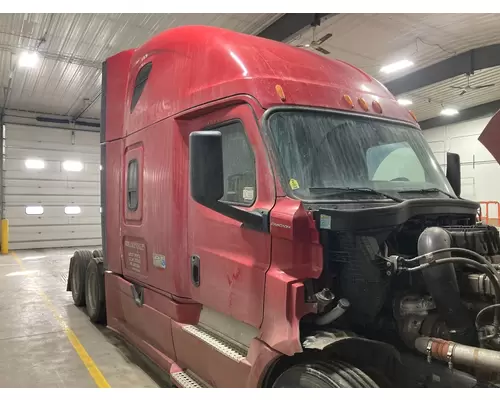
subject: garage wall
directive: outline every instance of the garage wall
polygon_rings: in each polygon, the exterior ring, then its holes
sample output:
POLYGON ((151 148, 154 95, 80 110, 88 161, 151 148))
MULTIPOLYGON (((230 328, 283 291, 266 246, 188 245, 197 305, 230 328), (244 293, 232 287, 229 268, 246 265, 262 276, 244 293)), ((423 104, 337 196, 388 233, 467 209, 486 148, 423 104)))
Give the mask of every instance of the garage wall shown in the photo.
MULTIPOLYGON (((498 178, 500 175, 500 166, 489 152, 478 140, 479 136, 487 124, 491 117, 484 118, 463 122, 426 130, 423 133, 442 167, 445 169, 447 151, 458 153, 461 157, 462 171, 462 197, 477 201, 500 201, 500 185, 498 178)), ((497 211, 493 206, 490 210, 490 216, 498 218, 497 211)))
POLYGON ((2 192, 4 217, 9 220, 10 230, 10 249, 20 249, 53 248, 58 247, 101 246, 100 209, 99 184, 100 176, 100 156, 99 133, 95 132, 5 124, 5 153, 2 186, 2 192), (74 162, 70 167, 78 167, 78 163, 82 164, 82 171, 66 171, 64 161, 74 162), (27 209, 27 207, 43 207, 43 214, 27 215, 30 210, 40 212, 35 208, 27 209), (41 160, 44 165, 43 169, 28 168, 28 166, 39 166, 41 160), (77 212, 72 215, 65 212, 77 212), (79 214, 74 207, 79 207, 79 214), (31 160, 26 166, 26 160, 31 160), (69 205, 72 209, 66 209, 69 205))

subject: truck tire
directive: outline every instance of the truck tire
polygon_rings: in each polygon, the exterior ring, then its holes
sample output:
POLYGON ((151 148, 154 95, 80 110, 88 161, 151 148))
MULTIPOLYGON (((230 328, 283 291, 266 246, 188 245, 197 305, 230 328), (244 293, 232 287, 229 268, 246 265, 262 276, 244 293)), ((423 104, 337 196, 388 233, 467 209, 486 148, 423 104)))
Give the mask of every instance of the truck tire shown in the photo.
POLYGON ((85 277, 87 266, 89 262, 92 258, 92 253, 87 250, 76 250, 70 264, 69 279, 71 279, 71 290, 74 304, 79 307, 84 306, 85 304, 85 277))
POLYGON ((103 263, 102 258, 92 258, 87 266, 85 286, 85 296, 87 313, 90 319, 94 323, 106 323, 106 315, 105 292, 104 276, 103 263))
POLYGON ((359 369, 347 363, 339 361, 330 361, 326 362, 321 362, 298 364, 291 367, 283 372, 276 380, 273 384, 272 388, 377 388, 377 385, 369 376, 359 369))

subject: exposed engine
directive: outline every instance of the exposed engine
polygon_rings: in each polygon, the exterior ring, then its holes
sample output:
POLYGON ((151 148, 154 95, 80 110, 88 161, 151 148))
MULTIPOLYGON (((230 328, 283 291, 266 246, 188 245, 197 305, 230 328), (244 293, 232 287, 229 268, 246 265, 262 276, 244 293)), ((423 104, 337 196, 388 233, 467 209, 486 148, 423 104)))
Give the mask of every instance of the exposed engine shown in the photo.
POLYGON ((327 323, 339 329, 351 330, 366 337, 390 343, 400 349, 424 353, 429 360, 436 359, 447 362, 451 366, 457 362, 457 367, 485 369, 490 372, 500 372, 500 269, 500 235, 496 227, 476 223, 476 205, 463 200, 438 202, 423 200, 414 200, 390 207, 351 210, 320 209, 315 214, 324 250, 324 268, 322 276, 312 285, 322 312, 315 322, 318 326, 327 323))

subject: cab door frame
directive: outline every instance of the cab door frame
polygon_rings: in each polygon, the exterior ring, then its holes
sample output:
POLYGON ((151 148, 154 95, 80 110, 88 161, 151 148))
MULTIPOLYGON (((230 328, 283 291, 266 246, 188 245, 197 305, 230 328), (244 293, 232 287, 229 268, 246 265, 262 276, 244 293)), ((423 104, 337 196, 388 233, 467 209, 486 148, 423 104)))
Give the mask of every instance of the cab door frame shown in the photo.
MULTIPOLYGON (((242 223, 223 214, 199 204, 188 195, 188 247, 191 260, 199 264, 200 283, 193 282, 189 296, 206 308, 245 323, 256 328, 260 327, 263 318, 265 283, 266 275, 271 263, 271 237, 269 229, 263 231, 245 228, 242 223)), ((255 184, 255 200, 250 206, 234 205, 232 206, 246 212, 258 211, 271 212, 276 200, 276 188, 265 145, 259 127, 259 122, 251 105, 241 102, 237 104, 228 104, 203 115, 199 115, 187 122, 183 128, 187 143, 189 134, 194 131, 214 130, 231 122, 238 121, 242 124, 247 141, 254 158, 255 184)))

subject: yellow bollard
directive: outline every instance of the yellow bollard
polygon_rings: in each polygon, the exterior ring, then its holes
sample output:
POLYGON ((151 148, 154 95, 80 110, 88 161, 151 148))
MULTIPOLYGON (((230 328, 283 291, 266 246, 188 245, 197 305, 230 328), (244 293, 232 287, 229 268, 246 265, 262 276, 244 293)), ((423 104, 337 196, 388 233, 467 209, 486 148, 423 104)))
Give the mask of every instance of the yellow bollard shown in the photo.
POLYGON ((8 220, 6 219, 2 219, 1 222, 1 254, 5 255, 8 254, 9 248, 8 244, 9 242, 9 227, 8 220))

